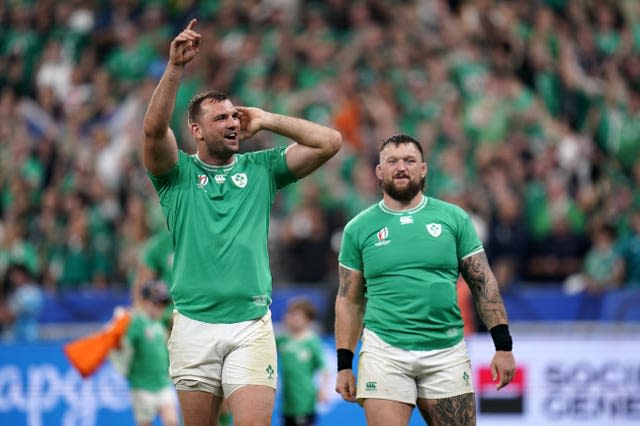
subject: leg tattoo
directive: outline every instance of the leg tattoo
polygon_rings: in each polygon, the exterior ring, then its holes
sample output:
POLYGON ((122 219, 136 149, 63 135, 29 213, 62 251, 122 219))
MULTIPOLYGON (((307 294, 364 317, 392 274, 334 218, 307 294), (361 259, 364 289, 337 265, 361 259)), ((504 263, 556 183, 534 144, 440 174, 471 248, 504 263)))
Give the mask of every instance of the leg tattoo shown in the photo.
POLYGON ((438 399, 428 400, 424 404, 419 404, 419 408, 423 417, 427 422, 429 426, 476 426, 475 398, 473 393, 469 393, 453 397, 438 399))

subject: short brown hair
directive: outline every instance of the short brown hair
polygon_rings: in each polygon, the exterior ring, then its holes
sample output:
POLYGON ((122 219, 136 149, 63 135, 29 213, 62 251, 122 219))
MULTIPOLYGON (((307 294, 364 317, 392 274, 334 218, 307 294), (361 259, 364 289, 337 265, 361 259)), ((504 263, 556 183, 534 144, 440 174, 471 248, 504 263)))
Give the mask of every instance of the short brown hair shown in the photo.
POLYGON ((201 112, 201 105, 203 101, 207 99, 216 102, 221 102, 225 100, 229 99, 226 93, 214 90, 210 90, 212 91, 203 92, 195 95, 190 101, 188 108, 188 122, 191 123, 197 121, 201 112))
POLYGON ((380 143, 379 148, 379 152, 383 151, 388 145, 392 144, 397 147, 402 144, 413 144, 417 148, 420 153, 421 157, 424 158, 423 148, 418 140, 409 135, 405 134, 396 134, 389 137, 380 143))
POLYGON ((287 308, 287 312, 291 312, 297 310, 301 310, 308 319, 312 321, 316 318, 317 312, 315 307, 308 299, 304 298, 298 298, 291 300, 288 304, 287 308))

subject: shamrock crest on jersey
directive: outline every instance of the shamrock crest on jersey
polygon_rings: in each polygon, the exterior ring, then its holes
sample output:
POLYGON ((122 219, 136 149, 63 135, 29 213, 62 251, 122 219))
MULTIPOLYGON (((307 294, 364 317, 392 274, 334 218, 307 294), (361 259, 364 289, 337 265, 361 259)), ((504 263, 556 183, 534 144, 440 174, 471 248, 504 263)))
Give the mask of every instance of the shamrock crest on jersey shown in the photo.
POLYGON ((434 237, 436 237, 440 236, 442 231, 442 227, 441 224, 434 223, 430 223, 430 224, 425 225, 428 232, 428 233, 434 237))
POLYGON ((233 182, 238 188, 243 188, 247 185, 248 181, 246 173, 237 173, 231 176, 232 183, 233 182))

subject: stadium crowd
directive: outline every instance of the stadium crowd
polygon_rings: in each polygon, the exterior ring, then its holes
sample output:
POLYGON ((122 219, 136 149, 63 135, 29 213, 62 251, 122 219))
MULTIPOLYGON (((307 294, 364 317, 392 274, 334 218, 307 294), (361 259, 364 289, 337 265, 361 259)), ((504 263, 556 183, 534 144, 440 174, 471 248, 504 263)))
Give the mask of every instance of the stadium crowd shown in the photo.
MULTIPOLYGON (((334 286, 341 229, 353 215, 380 198, 373 167, 377 160, 377 144, 390 134, 405 132, 423 142, 428 167, 427 194, 458 204, 471 213, 501 286, 524 282, 539 284, 571 282, 572 288, 596 293, 623 286, 640 286, 640 96, 640 2, 593 0, 409 0, 237 0, 199 1, 189 0, 4 0, 0 6, 0 278, 15 264, 22 264, 49 292, 73 288, 125 288, 133 283, 141 249, 164 225, 158 201, 140 162, 143 112, 167 60, 168 44, 189 19, 196 16, 207 47, 189 68, 179 92, 175 111, 186 111, 189 98, 207 86, 233 94, 236 105, 260 105, 274 112, 304 117, 336 128, 343 134, 344 147, 327 165, 304 181, 283 191, 273 211, 270 238, 274 284, 299 283, 334 286)), ((184 150, 192 150, 185 117, 175 114, 172 125, 184 150)), ((287 143, 260 133, 247 148, 287 143)))

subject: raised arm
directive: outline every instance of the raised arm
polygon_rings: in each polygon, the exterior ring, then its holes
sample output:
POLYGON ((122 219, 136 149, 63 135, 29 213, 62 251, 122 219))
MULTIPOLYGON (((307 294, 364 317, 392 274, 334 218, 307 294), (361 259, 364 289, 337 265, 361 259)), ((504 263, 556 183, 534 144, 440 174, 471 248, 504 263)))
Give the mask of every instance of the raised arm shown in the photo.
POLYGON ((481 319, 490 331, 496 347, 496 353, 491 363, 492 374, 494 380, 500 379, 496 389, 501 389, 511 381, 515 372, 515 362, 512 352, 512 345, 508 327, 508 319, 497 281, 490 267, 485 253, 482 251, 461 260, 459 267, 462 275, 470 289, 477 310, 481 319))
POLYGON ((260 130, 267 130, 284 136, 297 142, 288 148, 286 155, 288 167, 295 176, 299 178, 305 177, 314 171, 338 152, 342 144, 342 137, 339 132, 331 128, 302 119, 264 111, 258 108, 236 107, 241 114, 242 139, 246 139, 260 130))
POLYGON ((355 378, 350 363, 362 332, 364 307, 364 282, 362 272, 346 268, 339 265, 339 287, 335 305, 335 333, 336 347, 338 351, 338 374, 336 378, 336 390, 345 400, 354 402, 356 393, 355 378))
POLYGON ((198 54, 201 36, 193 30, 197 20, 192 19, 186 28, 175 37, 170 46, 169 60, 162 76, 152 96, 143 121, 144 139, 143 159, 145 167, 154 175, 159 175, 171 169, 176 163, 178 159, 178 149, 175 136, 169 125, 173 112, 177 93, 185 65, 198 54))

